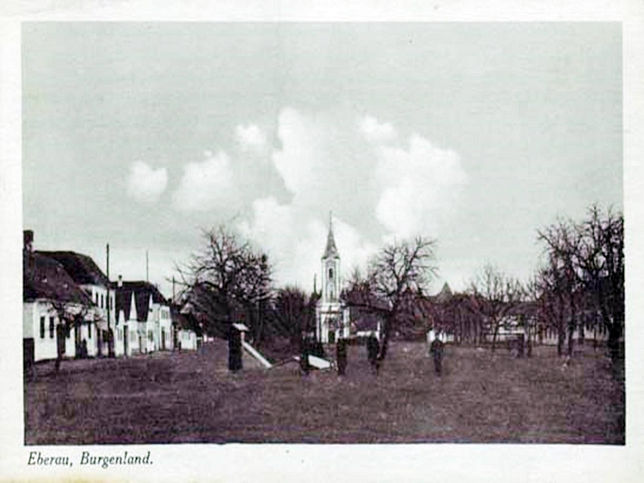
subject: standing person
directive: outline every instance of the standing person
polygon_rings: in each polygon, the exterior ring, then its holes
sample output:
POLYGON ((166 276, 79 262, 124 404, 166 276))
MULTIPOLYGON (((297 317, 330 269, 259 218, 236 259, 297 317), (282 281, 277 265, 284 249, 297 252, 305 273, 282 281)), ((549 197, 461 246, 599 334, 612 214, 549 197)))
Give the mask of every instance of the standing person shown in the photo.
POLYGON ((379 364, 378 358, 379 348, 380 350, 378 339, 374 335, 370 335, 367 340, 367 348, 368 358, 371 365, 376 375, 378 374, 379 364))
POLYGON ((300 369, 304 375, 308 375, 310 369, 308 357, 309 357, 309 352, 308 341, 306 337, 301 337, 301 344, 300 369))
POLYGON ((347 363, 347 354, 346 339, 342 338, 337 341, 336 348, 337 369, 339 377, 345 374, 347 363))
POLYGON ((240 331, 233 326, 231 326, 229 330, 228 346, 229 354, 229 369, 232 373, 242 369, 242 357, 241 336, 240 331))
POLYGON ((430 346, 430 352, 433 357, 434 367, 436 375, 440 376, 442 371, 442 359, 443 357, 444 345, 438 336, 432 342, 430 346))

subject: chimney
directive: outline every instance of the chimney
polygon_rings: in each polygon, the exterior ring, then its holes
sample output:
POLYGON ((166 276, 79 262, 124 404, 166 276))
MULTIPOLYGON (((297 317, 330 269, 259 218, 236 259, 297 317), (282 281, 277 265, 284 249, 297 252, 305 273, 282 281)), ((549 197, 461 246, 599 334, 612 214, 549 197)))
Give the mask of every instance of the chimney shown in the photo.
POLYGON ((123 286, 123 284, 122 275, 119 274, 118 276, 117 287, 119 287, 119 288, 123 286))
POLYGON ((23 250, 30 253, 33 251, 33 247, 34 233, 32 230, 24 230, 23 233, 23 250))

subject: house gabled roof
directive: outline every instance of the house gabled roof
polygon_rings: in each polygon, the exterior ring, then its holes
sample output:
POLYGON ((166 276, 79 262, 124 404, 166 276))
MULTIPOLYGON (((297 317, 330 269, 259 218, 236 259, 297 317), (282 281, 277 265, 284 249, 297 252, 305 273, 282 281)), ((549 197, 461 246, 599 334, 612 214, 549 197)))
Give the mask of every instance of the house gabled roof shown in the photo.
POLYGON ((56 301, 71 303, 77 303, 88 306, 92 306, 92 300, 77 284, 67 272, 62 264, 54 259, 37 252, 30 252, 23 255, 23 301, 28 302, 41 298, 56 301))
MULTIPOLYGON (((121 290, 115 289, 115 303, 116 313, 118 314, 123 311, 125 321, 132 319, 132 310, 133 306, 132 301, 134 299, 134 295, 132 291, 121 290)), ((138 318, 138 311, 136 308, 136 303, 135 301, 134 310, 137 314, 137 320, 138 318)))
POLYGON ((180 311, 179 307, 174 304, 171 308, 171 314, 172 320, 180 329, 187 330, 191 330, 195 332, 198 336, 202 336, 202 329, 200 324, 198 320, 192 312, 186 311, 187 312, 180 311))
POLYGON ((350 290, 343 291, 342 296, 342 301, 346 306, 353 307, 380 312, 387 312, 389 309, 389 302, 374 295, 366 286, 358 286, 350 290))
POLYGON ((168 302, 155 285, 144 281, 125 281, 120 287, 115 283, 111 284, 116 293, 116 307, 117 313, 123 310, 126 320, 130 319, 132 295, 134 299, 137 320, 142 322, 147 321, 148 315, 150 308, 150 299, 154 303, 168 305, 168 302))
POLYGON ((36 253, 52 258, 60 263, 75 282, 79 285, 92 284, 107 287, 109 282, 107 277, 96 264, 91 257, 71 251, 37 251, 36 253))
POLYGON ((441 290, 434 298, 434 300, 438 303, 442 303, 446 302, 451 298, 453 294, 447 282, 445 282, 441 290))
POLYGON ((368 331, 376 331, 378 328, 378 324, 381 320, 381 318, 373 314, 363 314, 354 321, 352 323, 356 330, 361 332, 368 331))

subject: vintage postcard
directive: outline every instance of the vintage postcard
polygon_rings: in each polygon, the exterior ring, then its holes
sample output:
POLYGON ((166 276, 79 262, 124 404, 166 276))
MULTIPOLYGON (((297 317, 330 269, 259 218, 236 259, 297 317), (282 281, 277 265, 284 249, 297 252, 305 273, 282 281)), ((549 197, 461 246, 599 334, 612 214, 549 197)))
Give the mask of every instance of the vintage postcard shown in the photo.
POLYGON ((7 398, 15 400, 5 419, 3 478, 173 479, 231 481, 308 479, 425 480, 428 475, 488 480, 637 481, 641 362, 634 361, 641 341, 634 313, 642 304, 634 287, 640 274, 638 187, 642 176, 632 135, 643 131, 635 107, 643 102, 634 74, 641 71, 641 30, 619 16, 588 11, 585 16, 431 17, 438 5, 421 17, 361 15, 195 17, 196 10, 126 16, 115 6, 96 7, 103 15, 64 17, 28 11, 6 21, 3 82, 17 97, 3 97, 7 147, 3 168, 16 195, 7 197, 7 276, 2 278, 12 327, 3 340, 7 398))

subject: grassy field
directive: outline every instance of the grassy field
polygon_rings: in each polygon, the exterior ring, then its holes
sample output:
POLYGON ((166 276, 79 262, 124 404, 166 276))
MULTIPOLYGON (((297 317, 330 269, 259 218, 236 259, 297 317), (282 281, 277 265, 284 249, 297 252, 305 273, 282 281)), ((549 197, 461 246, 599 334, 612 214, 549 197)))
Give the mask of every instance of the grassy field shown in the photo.
POLYGON ((333 372, 312 372, 308 377, 301 376, 295 363, 264 370, 248 362, 242 372, 230 375, 226 369, 226 343, 209 343, 198 353, 167 353, 115 360, 65 361, 58 376, 53 374, 53 363, 38 365, 36 378, 25 383, 25 440, 27 444, 60 444, 221 442, 360 443, 402 442, 438 442, 577 443, 624 444, 624 385, 615 378, 603 353, 585 347, 566 368, 550 347, 538 347, 531 359, 515 359, 504 349, 494 355, 486 349, 447 347, 443 377, 436 377, 424 343, 394 343, 379 377, 372 374, 366 360, 366 349, 361 346, 350 346, 347 375, 341 379, 333 372))

